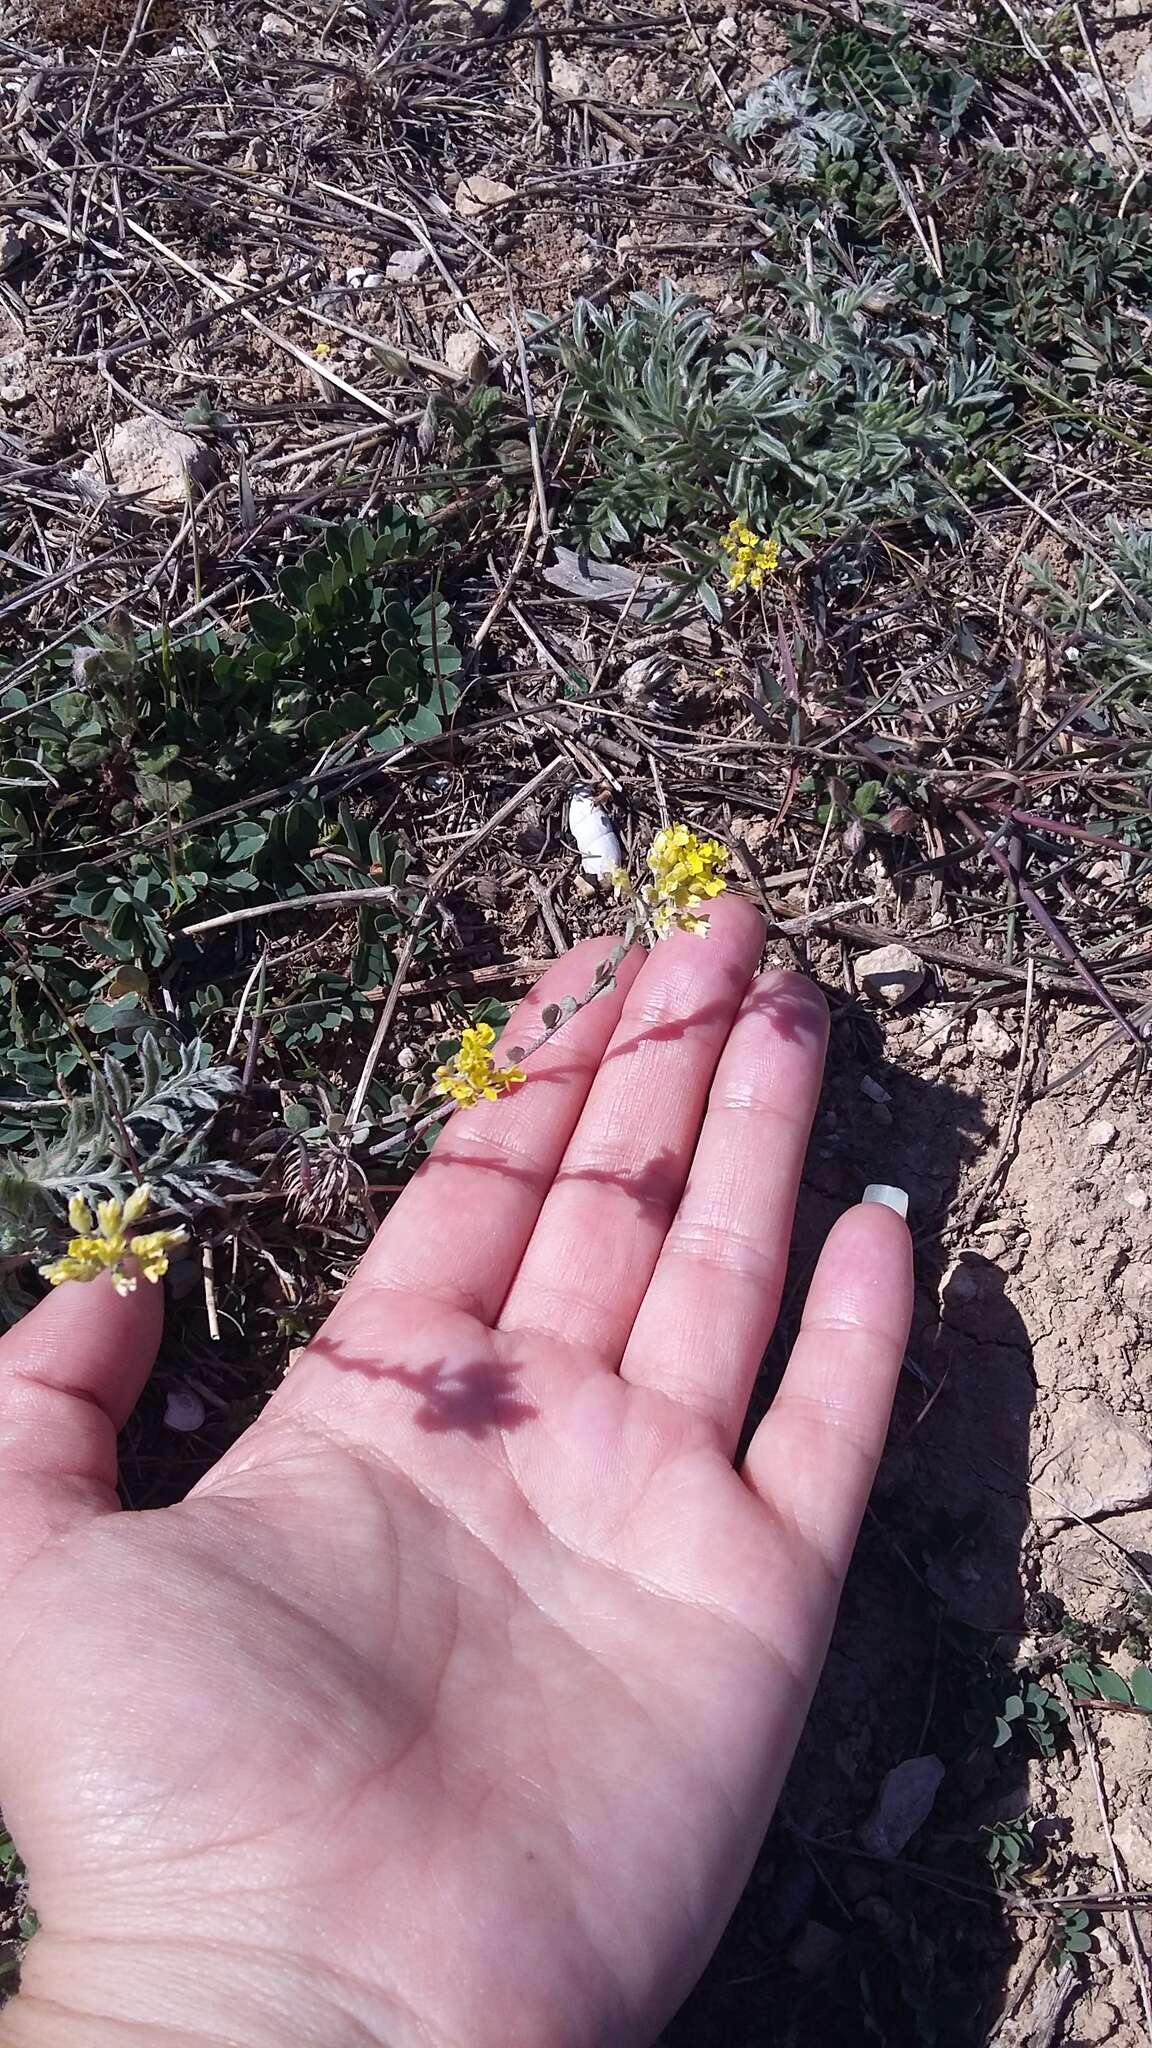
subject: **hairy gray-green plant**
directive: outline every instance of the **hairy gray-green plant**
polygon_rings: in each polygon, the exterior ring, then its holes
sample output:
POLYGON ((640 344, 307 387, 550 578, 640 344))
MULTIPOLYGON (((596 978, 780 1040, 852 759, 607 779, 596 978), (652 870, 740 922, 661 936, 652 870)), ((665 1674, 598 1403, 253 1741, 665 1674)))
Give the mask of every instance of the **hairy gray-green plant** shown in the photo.
POLYGON ((734 140, 742 144, 762 138, 768 131, 777 131, 768 151, 767 166, 782 178, 810 182, 815 176, 824 149, 834 158, 852 158, 871 133, 868 122, 850 110, 825 107, 800 69, 790 67, 755 86, 732 118, 730 131, 734 140))
MULTIPOLYGON (((0 1281, 7 1265, 10 1281, 30 1259, 56 1255, 71 1234, 67 1216, 68 1199, 78 1191, 95 1199, 124 1198, 139 1184, 151 1184, 154 1210, 189 1215, 226 1193, 250 1185, 253 1175, 236 1163, 213 1155, 210 1143, 212 1124, 221 1105, 239 1089, 237 1069, 217 1061, 203 1039, 177 1045, 146 1034, 139 1042, 133 1072, 110 1053, 92 1071, 88 1091, 76 1097, 51 1127, 25 1149, 0 1155, 0 1281)), ((12 1288, 6 1296, 0 1289, 0 1314, 17 1312, 28 1303, 12 1288)))
POLYGON ((702 579, 716 567, 715 539, 733 516, 777 537, 783 548, 800 556, 852 529, 919 522, 950 538, 959 532, 955 494, 971 481, 980 434, 1007 420, 1011 404, 992 360, 938 349, 931 331, 908 306, 907 270, 868 264, 854 283, 815 257, 810 272, 762 264, 759 281, 772 303, 727 333, 710 311, 664 281, 656 294, 636 293, 622 310, 577 304, 570 334, 545 344, 567 373, 564 407, 582 444, 584 472, 569 511, 579 541, 598 556, 647 532, 675 532, 678 552, 702 579))
POLYGON ((1152 524, 1108 521, 1104 547, 1082 557, 1067 582, 1057 577, 1049 565, 1026 556, 1024 564, 1052 622, 1071 637, 1070 653, 1087 682, 1104 686, 1108 696, 1122 704, 1128 724, 1143 724, 1152 736, 1152 524))

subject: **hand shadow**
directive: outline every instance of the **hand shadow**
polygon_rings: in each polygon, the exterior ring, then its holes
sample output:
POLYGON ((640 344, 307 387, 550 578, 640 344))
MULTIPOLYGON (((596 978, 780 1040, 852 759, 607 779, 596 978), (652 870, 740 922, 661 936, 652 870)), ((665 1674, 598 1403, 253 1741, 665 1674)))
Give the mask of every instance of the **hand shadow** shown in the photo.
POLYGON ((1011 1962, 1015 1923, 994 1898, 980 1826, 1022 1812, 1028 1799, 1024 1748, 992 1751, 996 1712, 1011 1684, 1011 1642, 998 1657, 998 1636, 1022 1629, 1025 1603, 1019 1552, 1027 1520, 1028 1434, 1034 1393, 1029 1338, 995 1263, 966 1251, 950 1273, 937 1232, 986 1128, 981 1101, 942 1082, 878 1064, 869 1020, 852 1012, 833 1036, 822 1103, 804 1176, 784 1305, 749 1421, 749 1432, 768 1406, 795 1334, 811 1270, 832 1221, 873 1180, 907 1187, 917 1252, 916 1313, 887 1448, 847 1584, 828 1659, 778 1814, 739 1907, 707 1974, 663 2036, 664 2048, 833 2048, 873 2040, 904 2048, 979 2048, 1011 1962), (947 1770, 931 1819, 891 1864, 861 1855, 858 1831, 874 1808, 887 1772, 911 1757, 937 1755, 947 1770), (878 1111, 860 1091, 861 1065, 891 1096, 878 1111), (962 1908, 941 1884, 981 1888, 962 1908))

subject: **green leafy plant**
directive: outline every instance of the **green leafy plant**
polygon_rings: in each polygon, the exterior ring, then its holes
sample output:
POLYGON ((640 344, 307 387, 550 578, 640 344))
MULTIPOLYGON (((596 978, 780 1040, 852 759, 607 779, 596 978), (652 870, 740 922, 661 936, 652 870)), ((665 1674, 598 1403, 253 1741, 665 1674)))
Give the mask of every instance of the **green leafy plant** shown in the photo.
POLYGON ((996 1718, 993 1748, 1001 1748, 1009 1743, 1017 1729, 1025 1732, 1038 1752, 1046 1758, 1055 1755, 1067 1722, 1067 1710, 1054 1694, 1035 1680, 1025 1678, 1019 1689, 1008 1694, 996 1718))
POLYGON ((438 734, 458 700, 459 654, 453 642, 447 601, 420 570, 434 541, 433 528, 394 507, 374 524, 322 530, 316 546, 279 572, 277 595, 253 600, 243 627, 232 634, 214 628, 178 642, 122 626, 72 650, 47 675, 66 669, 70 687, 0 690, 0 711, 26 714, 0 723, 0 775, 23 784, 0 815, 0 849, 18 868, 21 855, 51 851, 58 834, 71 847, 151 816, 181 816, 283 779, 305 750, 318 754, 358 732, 380 751, 438 734))
POLYGON ((1038 1853, 1033 1834, 1033 1823, 1025 1813, 1015 1819, 996 1823, 983 1829, 985 1857, 998 1882, 1013 1885, 1020 1873, 1036 1862, 1038 1853))
POLYGON ((912 35, 907 18, 897 6, 871 9, 871 19, 882 32, 845 22, 814 22, 802 16, 793 21, 790 36, 792 54, 803 69, 809 91, 827 106, 855 106, 886 127, 897 117, 930 126, 949 137, 959 130, 979 82, 974 73, 951 63, 945 53, 925 49, 912 35))
POLYGON ((1091 1952, 1092 1944, 1089 1914, 1083 1910, 1061 1912, 1046 1958, 1047 1966, 1054 1971, 1071 1964, 1077 1957, 1091 1952))
POLYGON ((1126 1678, 1104 1664, 1073 1661, 1060 1666, 1060 1675, 1076 1702, 1100 1702, 1146 1713, 1152 1713, 1152 1668, 1142 1664, 1136 1664, 1126 1678))
MULTIPOLYGON (((253 1175, 239 1164, 213 1154, 209 1137, 219 1107, 239 1089, 238 1070, 215 1060, 203 1040, 182 1045, 146 1035, 140 1040, 132 1072, 110 1053, 91 1071, 89 1089, 70 1104, 61 1122, 26 1150, 0 1155, 0 1277, 7 1265, 12 1283, 30 1259, 59 1254, 69 1236, 68 1200, 76 1191, 123 1200, 142 1181, 152 1186, 154 1210, 185 1215, 251 1183, 253 1175)), ((9 1286, 9 1314, 25 1304, 9 1286)))
POLYGON ((709 311, 664 282, 656 294, 636 293, 622 311, 579 303, 570 334, 547 344, 567 374, 566 400, 575 433, 584 435, 585 478, 573 494, 572 528, 594 555, 648 533, 675 531, 679 555, 703 580, 716 568, 715 536, 733 514, 800 555, 853 528, 923 522, 941 535, 957 534, 955 488, 973 469, 972 441, 1009 414, 1005 390, 991 362, 960 354, 938 359, 930 335, 903 311, 903 274, 871 266, 850 284, 824 260, 810 273, 764 264, 758 282, 772 294, 773 315, 751 316, 728 334, 709 311))

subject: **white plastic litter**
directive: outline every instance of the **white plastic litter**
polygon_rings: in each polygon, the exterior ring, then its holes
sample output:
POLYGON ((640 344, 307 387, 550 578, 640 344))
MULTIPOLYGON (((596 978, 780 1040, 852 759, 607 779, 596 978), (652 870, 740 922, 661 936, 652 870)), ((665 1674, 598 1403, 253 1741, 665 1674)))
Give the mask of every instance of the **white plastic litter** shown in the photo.
POLYGON ((577 790, 570 800, 568 815, 568 829, 581 855, 583 874, 593 877, 608 876, 623 865, 623 856, 620 842, 606 813, 586 790, 577 790))

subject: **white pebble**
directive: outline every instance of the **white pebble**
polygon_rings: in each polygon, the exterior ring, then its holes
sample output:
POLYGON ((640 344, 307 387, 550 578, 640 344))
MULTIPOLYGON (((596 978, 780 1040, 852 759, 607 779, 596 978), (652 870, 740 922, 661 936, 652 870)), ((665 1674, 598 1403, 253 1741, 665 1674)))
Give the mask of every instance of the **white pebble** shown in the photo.
POLYGON ((1101 1119, 1090 1124, 1086 1129, 1085 1138, 1088 1145, 1096 1149, 1106 1149, 1114 1143, 1118 1134, 1117 1126, 1110 1121, 1101 1119))
POLYGON ((206 1419, 206 1409, 202 1398, 190 1387, 183 1386, 172 1389, 167 1396, 164 1415, 165 1426, 179 1432, 192 1433, 203 1427, 206 1419))
POLYGON ((891 1099, 889 1093, 873 1077, 865 1075, 860 1081, 860 1092, 873 1102, 879 1104, 888 1104, 891 1099))

